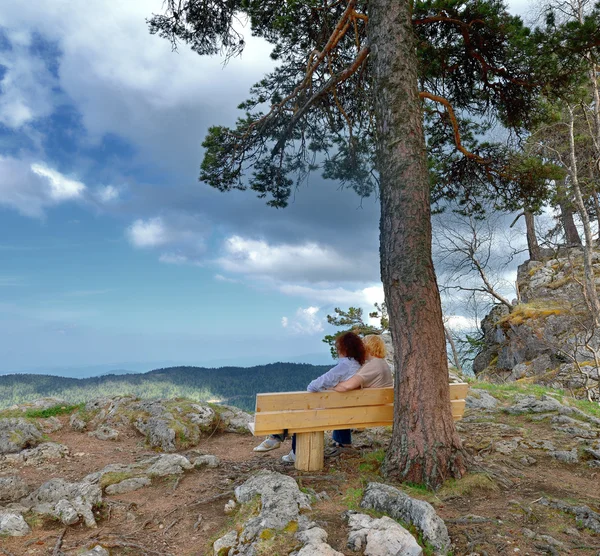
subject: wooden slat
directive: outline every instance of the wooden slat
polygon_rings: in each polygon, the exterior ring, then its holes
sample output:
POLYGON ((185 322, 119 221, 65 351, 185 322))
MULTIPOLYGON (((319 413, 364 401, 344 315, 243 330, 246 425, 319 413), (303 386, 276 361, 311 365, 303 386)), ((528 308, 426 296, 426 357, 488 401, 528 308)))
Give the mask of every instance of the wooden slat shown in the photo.
POLYGON ((465 399, 469 388, 469 383, 455 383, 449 385, 450 391, 450 400, 456 400, 465 399))
MULTIPOLYGON (((255 423, 252 431, 255 436, 281 433, 286 428, 290 433, 297 432, 305 432, 349 428, 361 429, 382 426, 390 426, 393 422, 393 404, 382 406, 374 406, 358 408, 331 408, 324 410, 303 410, 283 412, 263 412, 255 414, 255 423)), ((465 406, 465 400, 451 400, 451 408, 453 419, 458 420, 463 417, 465 406)))
POLYGON ((394 395, 393 388, 374 388, 372 389, 359 389, 343 393, 332 391, 314 392, 288 392, 257 394, 256 403, 256 412, 269 412, 283 410, 302 410, 350 407, 355 407, 392 404, 394 395))
POLYGON ((353 428, 353 423, 386 422, 392 421, 393 415, 393 404, 378 406, 336 408, 303 410, 284 412, 261 412, 255 414, 255 434, 265 434, 264 431, 281 428, 288 429, 291 433, 309 427, 313 430, 324 430, 340 428, 353 428))
MULTIPOLYGON (((359 389, 343 393, 328 391, 314 393, 305 391, 295 392, 263 393, 257 394, 256 405, 256 412, 268 412, 282 410, 295 410, 325 408, 352 407, 357 407, 375 405, 382 405, 393 403, 394 392, 392 388, 376 388, 371 389, 359 389)), ((465 399, 469 387, 467 383, 449 384, 450 400, 456 400, 465 399)))

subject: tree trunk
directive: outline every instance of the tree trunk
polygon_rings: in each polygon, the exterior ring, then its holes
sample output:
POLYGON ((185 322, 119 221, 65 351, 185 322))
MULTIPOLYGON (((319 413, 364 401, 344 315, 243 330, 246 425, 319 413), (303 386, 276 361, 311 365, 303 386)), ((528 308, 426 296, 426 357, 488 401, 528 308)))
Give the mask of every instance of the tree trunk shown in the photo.
POLYGON ((582 220, 585 238, 585 244, 583 248, 584 276, 585 274, 584 287, 587 302, 594 320, 595 326, 600 326, 600 301, 597 295, 593 265, 593 240, 590 222, 588 213, 584 203, 579 184, 578 175, 577 160, 575 150, 574 123, 574 114, 572 108, 568 107, 570 116, 569 123, 569 144, 570 160, 569 175, 579 213, 582 220))
POLYGON ((559 205, 561 210, 561 221, 565 235, 566 242, 568 246, 581 246, 582 244, 581 239, 573 218, 574 211, 568 204, 566 201, 560 201, 559 205))
POLYGON ((418 95, 416 46, 411 21, 411 3, 407 0, 370 0, 368 29, 374 76, 374 105, 377 134, 377 166, 380 176, 381 215, 380 228, 381 271, 395 352, 395 412, 392 438, 384 465, 384 473, 396 479, 438 487, 446 478, 462 476, 465 469, 465 456, 453 422, 449 401, 448 368, 440 299, 432 261, 429 186, 420 99, 418 95))
POLYGON ((534 215, 532 212, 525 210, 524 212, 526 227, 526 234, 530 259, 530 260, 537 261, 541 261, 541 251, 537 239, 535 229, 534 215))

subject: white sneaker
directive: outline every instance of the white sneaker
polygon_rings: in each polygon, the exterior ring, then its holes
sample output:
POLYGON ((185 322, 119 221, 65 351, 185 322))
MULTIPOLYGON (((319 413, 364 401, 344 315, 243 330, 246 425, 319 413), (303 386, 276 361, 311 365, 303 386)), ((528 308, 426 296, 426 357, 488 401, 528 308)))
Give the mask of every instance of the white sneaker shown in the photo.
POLYGON ((254 448, 253 451, 258 452, 265 452, 273 450, 279 448, 282 442, 278 439, 273 437, 268 437, 259 445, 254 448))
POLYGON ((282 461, 286 463, 295 463, 296 459, 295 453, 292 451, 290 451, 289 454, 282 456, 282 461))

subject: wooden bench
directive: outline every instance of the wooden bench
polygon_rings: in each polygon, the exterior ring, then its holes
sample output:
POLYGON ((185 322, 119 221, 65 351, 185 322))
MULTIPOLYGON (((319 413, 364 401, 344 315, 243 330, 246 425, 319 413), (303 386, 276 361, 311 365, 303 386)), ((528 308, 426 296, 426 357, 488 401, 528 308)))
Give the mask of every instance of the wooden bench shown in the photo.
MULTIPOLYGON (((317 471, 323 469, 324 449, 324 431, 339 429, 361 429, 380 426, 393 425, 393 388, 357 389, 343 393, 328 391, 314 393, 308 392, 286 392, 257 394, 255 419, 249 428, 256 437, 271 434, 296 433, 296 469, 304 471, 317 471)), ((462 418, 465 407, 465 400, 469 386, 467 383, 450 384, 450 399, 453 418, 457 420, 462 418)))

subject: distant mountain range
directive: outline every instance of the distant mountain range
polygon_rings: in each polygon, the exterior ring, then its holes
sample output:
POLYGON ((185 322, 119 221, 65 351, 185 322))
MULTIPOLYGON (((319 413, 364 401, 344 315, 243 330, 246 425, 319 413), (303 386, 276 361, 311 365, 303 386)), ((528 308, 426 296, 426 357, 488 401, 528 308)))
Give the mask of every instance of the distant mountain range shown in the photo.
POLYGON ((256 392, 267 392, 304 390, 309 382, 327 370, 332 365, 314 365, 303 363, 277 363, 248 367, 225 366, 217 368, 182 366, 156 369, 145 373, 127 374, 112 374, 82 378, 76 378, 35 374, 16 373, 0 376, 0 409, 50 396, 57 397, 73 404, 100 397, 111 397, 119 395, 130 395, 142 398, 169 398, 184 397, 197 400, 225 403, 247 410, 254 410, 256 392))
MULTIPOLYGON (((122 362, 90 365, 48 366, 0 370, 0 376, 12 374, 24 374, 47 375, 72 378, 87 378, 110 374, 115 375, 138 373, 145 373, 153 369, 184 366, 199 366, 203 368, 217 368, 229 366, 234 367, 245 367, 258 366, 277 362, 276 358, 270 359, 264 356, 256 356, 254 357, 237 357, 225 358, 203 361, 174 361, 170 360, 122 362)), ((305 363, 315 365, 326 365, 331 363, 331 356, 321 353, 312 353, 286 358, 290 363, 305 363)))

